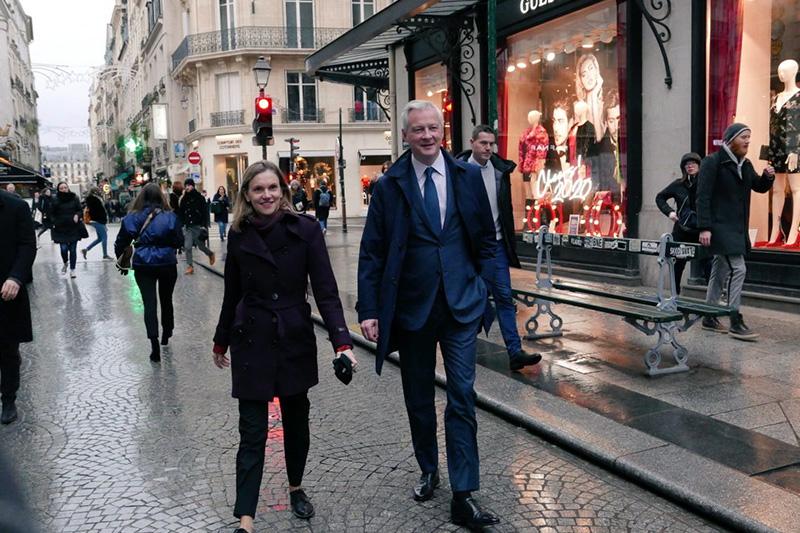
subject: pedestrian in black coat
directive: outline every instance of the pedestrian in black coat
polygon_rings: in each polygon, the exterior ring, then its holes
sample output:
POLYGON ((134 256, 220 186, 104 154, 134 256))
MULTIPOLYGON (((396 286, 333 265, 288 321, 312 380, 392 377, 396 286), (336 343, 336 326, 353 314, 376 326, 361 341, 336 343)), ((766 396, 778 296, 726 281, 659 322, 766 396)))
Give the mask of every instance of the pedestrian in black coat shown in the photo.
POLYGON ((89 236, 82 222, 82 209, 80 201, 76 194, 70 191, 67 182, 60 182, 57 187, 57 192, 50 208, 50 216, 53 222, 52 237, 53 241, 60 244, 61 257, 63 262, 62 273, 66 274, 68 263, 71 279, 76 277, 75 270, 77 258, 77 244, 80 239, 89 236))
POLYGON ((18 418, 15 404, 20 378, 20 363, 19 343, 33 341, 30 305, 25 285, 32 281, 32 267, 36 253, 36 239, 33 227, 33 220, 26 202, 1 190, 0 196, 0 392, 2 403, 1 423, 6 424, 18 418))
MULTIPOLYGON (((665 216, 674 222, 672 236, 675 241, 697 243, 698 239, 696 200, 697 184, 697 179, 702 159, 697 153, 686 153, 681 159, 680 166, 682 177, 674 181, 657 194, 655 201, 657 206, 665 216), (669 204, 669 200, 674 201, 674 207, 669 204)), ((676 259, 674 266, 676 294, 680 294, 682 275, 688 259, 676 259)))
POLYGON ((185 274, 190 275, 194 273, 193 262, 193 249, 195 245, 208 256, 210 265, 215 265, 216 255, 207 247, 208 229, 210 216, 208 204, 202 194, 196 190, 194 180, 190 178, 184 181, 183 195, 180 200, 178 214, 184 230, 184 248, 187 265, 185 274))
POLYGON ((108 260, 112 259, 107 252, 107 227, 108 219, 106 210, 103 203, 101 193, 99 187, 92 187, 85 200, 86 208, 89 214, 90 224, 96 231, 97 238, 85 248, 80 250, 85 260, 89 251, 99 243, 103 253, 102 258, 108 260))
POLYGON ((40 196, 40 203, 39 208, 42 214, 42 225, 37 234, 37 239, 47 231, 52 229, 52 220, 50 216, 50 209, 52 205, 53 198, 52 193, 50 188, 45 188, 40 196))
MULTIPOLYGON (((703 160, 700 169, 697 200, 699 243, 710 248, 714 256, 706 299, 707 303, 718 304, 723 290, 723 285, 727 286, 728 304, 734 311, 731 317, 731 326, 727 331, 730 336, 742 340, 755 340, 758 336, 745 325, 739 310, 742 290, 746 274, 745 255, 750 249, 749 227, 751 191, 766 193, 771 189, 775 174, 773 167, 767 165, 761 176, 756 173, 752 164, 746 157, 749 146, 751 130, 745 124, 734 123, 725 130, 721 149, 703 160)), ((726 331, 717 320, 706 318, 703 322, 704 329, 720 332, 726 331)))
POLYGON ((329 213, 334 200, 333 193, 329 188, 327 183, 324 178, 319 188, 312 193, 313 204, 315 211, 315 215, 323 232, 323 234, 327 232, 329 213))
POLYGON ((227 226, 229 219, 229 211, 231 207, 230 199, 224 186, 220 186, 217 192, 214 196, 211 204, 211 208, 218 226, 221 241, 225 241, 227 230, 227 226))
POLYGON ((247 168, 235 204, 225 268, 225 288, 221 312, 214 339, 214 363, 221 368, 232 366, 232 394, 239 402, 241 440, 237 457, 237 493, 234 515, 240 519, 240 527, 251 533, 260 488, 268 426, 268 402, 280 398, 291 509, 296 516, 307 519, 313 515, 313 507, 301 487, 309 445, 309 403, 306 392, 318 382, 316 337, 306 294, 309 278, 317 306, 327 328, 332 349, 354 361, 352 343, 344 317, 336 283, 320 227, 311 217, 295 213, 291 207, 291 194, 279 168, 271 162, 260 161, 247 168), (230 361, 224 354, 229 346, 231 351, 230 361))

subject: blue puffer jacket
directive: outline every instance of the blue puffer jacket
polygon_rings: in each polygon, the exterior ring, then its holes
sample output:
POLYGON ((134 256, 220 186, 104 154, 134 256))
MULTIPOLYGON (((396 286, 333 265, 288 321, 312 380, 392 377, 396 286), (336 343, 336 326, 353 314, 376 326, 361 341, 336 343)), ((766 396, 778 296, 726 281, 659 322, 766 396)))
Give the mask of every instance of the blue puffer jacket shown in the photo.
MULTIPOLYGON (((182 247, 184 239, 180 223, 175 213, 170 211, 162 212, 156 214, 138 240, 132 260, 133 269, 151 267, 168 266, 177 264, 176 249, 182 247)), ((135 240, 147 217, 154 208, 147 206, 144 210, 126 215, 122 221, 120 231, 115 242, 115 252, 118 257, 126 247, 135 240)))

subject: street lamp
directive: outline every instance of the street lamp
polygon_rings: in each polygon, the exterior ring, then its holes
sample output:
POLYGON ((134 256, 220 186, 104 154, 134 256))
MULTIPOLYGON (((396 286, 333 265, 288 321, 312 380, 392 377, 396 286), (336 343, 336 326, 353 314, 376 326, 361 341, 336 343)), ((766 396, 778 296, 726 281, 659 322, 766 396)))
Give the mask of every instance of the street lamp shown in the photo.
POLYGON ((267 85, 271 70, 270 61, 263 56, 260 56, 256 62, 253 70, 257 86, 262 94, 267 85))

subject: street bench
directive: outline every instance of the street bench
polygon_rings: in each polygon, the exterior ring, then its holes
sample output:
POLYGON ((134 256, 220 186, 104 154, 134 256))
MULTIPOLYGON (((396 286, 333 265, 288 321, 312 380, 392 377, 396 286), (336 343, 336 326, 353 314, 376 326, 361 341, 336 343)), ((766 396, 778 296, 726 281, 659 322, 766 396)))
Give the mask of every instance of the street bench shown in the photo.
POLYGON ((516 300, 536 310, 526 323, 527 339, 537 339, 563 336, 563 319, 553 311, 554 304, 559 303, 619 316, 638 330, 649 336, 657 335, 658 341, 643 355, 648 376, 688 371, 688 351, 677 339, 678 334, 687 330, 698 320, 707 316, 717 317, 729 315, 731 310, 726 307, 709 305, 702 301, 677 297, 674 278, 674 263, 677 258, 697 258, 706 253, 698 244, 673 242, 671 234, 664 234, 659 241, 593 236, 553 234, 544 226, 535 233, 527 233, 522 236, 528 242, 537 242, 536 287, 528 290, 512 289, 512 295, 516 300), (656 293, 652 294, 633 289, 593 287, 589 285, 554 281, 552 277, 551 248, 558 246, 651 256, 658 257, 659 275, 656 293), (662 368, 662 350, 670 346, 674 365, 662 368), (550 331, 538 332, 541 315, 549 316, 550 331), (670 294, 665 294, 668 286, 670 294))

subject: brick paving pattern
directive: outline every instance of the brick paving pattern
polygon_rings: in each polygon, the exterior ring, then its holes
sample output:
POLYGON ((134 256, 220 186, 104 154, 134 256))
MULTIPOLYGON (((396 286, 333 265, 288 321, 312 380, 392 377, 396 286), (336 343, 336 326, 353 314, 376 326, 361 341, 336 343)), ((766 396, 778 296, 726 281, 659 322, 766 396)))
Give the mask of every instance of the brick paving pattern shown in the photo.
MULTIPOLYGON (((0 429, 0 444, 17 469, 37 523, 50 532, 212 532, 233 530, 234 468, 238 439, 236 402, 230 398, 230 376, 211 364, 210 343, 222 295, 222 280, 199 269, 194 277, 181 276, 175 290, 176 331, 160 365, 149 363, 140 296, 132 276, 120 277, 109 262, 80 261, 76 281, 61 276, 55 248, 46 243, 37 260, 32 297, 36 342, 23 346, 23 387, 19 398, 21 421, 0 429)), ((288 510, 279 414, 273 410, 261 498, 256 523, 257 531, 456 531, 450 523, 445 461, 443 485, 430 502, 414 503, 409 492, 418 476, 404 409, 398 369, 389 363, 380 378, 372 370, 372 355, 358 350, 363 369, 348 388, 334 379, 325 333, 317 329, 322 383, 311 391, 311 450, 304 485, 318 511, 310 523, 293 518, 288 510)), ((691 532, 719 530, 691 513, 484 412, 478 412, 482 484, 479 501, 504 516, 496 531, 584 532, 649 531, 691 532)), ((445 394, 437 390, 437 407, 442 421, 445 394)), ((439 442, 444 449, 444 429, 440 427, 439 442)))

